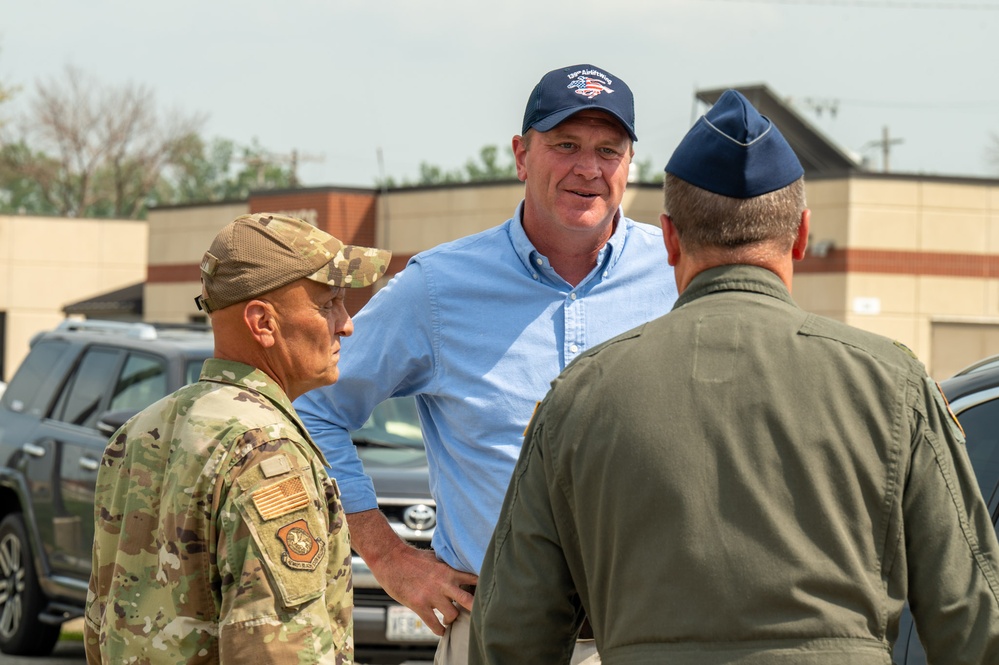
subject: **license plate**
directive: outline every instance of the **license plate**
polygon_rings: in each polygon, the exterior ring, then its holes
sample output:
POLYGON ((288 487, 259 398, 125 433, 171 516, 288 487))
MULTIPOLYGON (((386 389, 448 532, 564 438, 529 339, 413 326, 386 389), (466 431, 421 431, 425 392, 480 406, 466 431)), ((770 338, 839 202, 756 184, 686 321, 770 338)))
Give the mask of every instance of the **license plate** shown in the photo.
POLYGON ((391 641, 410 641, 433 642, 439 639, 415 612, 403 606, 390 606, 387 611, 386 638, 391 641))

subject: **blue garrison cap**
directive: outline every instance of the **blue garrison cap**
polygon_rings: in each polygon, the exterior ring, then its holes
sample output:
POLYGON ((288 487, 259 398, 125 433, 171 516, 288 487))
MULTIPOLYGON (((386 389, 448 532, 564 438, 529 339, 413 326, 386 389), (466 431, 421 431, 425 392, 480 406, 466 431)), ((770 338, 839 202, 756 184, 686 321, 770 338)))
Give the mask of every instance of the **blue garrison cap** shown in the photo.
POLYGON ((709 111, 696 122, 679 144, 664 170, 702 189, 733 198, 751 198, 785 187, 803 176, 804 170, 793 150, 774 124, 756 110, 742 94, 734 90, 726 90, 709 111))
POLYGON ((522 135, 532 128, 540 132, 546 132, 576 113, 586 110, 597 110, 605 112, 619 120, 633 141, 637 141, 634 127, 635 119, 633 94, 625 83, 608 72, 588 63, 554 70, 546 74, 532 91, 526 107, 522 130, 522 135))

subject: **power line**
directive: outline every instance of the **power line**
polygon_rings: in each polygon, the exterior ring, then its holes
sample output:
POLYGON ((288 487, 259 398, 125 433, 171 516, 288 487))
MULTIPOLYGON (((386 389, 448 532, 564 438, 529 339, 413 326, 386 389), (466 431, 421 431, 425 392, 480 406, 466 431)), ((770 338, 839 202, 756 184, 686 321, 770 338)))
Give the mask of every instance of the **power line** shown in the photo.
POLYGON ((858 106, 889 108, 939 109, 984 109, 999 108, 999 100, 962 101, 944 102, 923 102, 889 101, 850 99, 842 99, 838 102, 844 104, 858 106))
POLYGON ((715 2, 770 4, 869 8, 880 9, 900 9, 904 10, 919 9, 942 10, 980 11, 999 11, 999 4, 982 2, 916 2, 909 0, 896 1, 886 0, 708 0, 715 2))
POLYGON ((921 110, 984 111, 999 110, 999 99, 987 100, 920 101, 886 100, 847 98, 819 98, 811 96, 800 97, 794 96, 787 96, 785 102, 807 109, 820 117, 826 112, 834 119, 842 106, 893 109, 921 110))

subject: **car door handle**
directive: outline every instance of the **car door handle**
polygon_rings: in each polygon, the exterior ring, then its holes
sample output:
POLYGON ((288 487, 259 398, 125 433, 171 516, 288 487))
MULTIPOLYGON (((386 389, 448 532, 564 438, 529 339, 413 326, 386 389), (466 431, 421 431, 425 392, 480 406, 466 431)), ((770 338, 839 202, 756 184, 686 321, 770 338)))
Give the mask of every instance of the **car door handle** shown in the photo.
POLYGON ((44 457, 46 453, 46 448, 30 443, 22 444, 21 450, 25 453, 31 456, 38 458, 44 457))
POLYGON ((82 457, 79 461, 79 466, 84 469, 90 471, 96 471, 99 469, 100 463, 92 458, 86 457, 82 457))

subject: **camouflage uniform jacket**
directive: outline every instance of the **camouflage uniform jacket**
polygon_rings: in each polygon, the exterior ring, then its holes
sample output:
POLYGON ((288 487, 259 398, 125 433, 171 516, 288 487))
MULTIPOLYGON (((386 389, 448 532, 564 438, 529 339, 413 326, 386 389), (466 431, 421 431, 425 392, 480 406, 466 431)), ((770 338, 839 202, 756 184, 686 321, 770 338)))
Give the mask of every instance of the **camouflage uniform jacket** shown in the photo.
POLYGON ((353 656, 352 594, 349 539, 336 484, 325 472, 325 460, 310 438, 284 392, 265 373, 240 363, 210 358, 204 365, 199 381, 175 392, 132 418, 109 441, 98 476, 95 500, 96 533, 85 623, 87 662, 179 665, 183 663, 351 663, 353 656))

